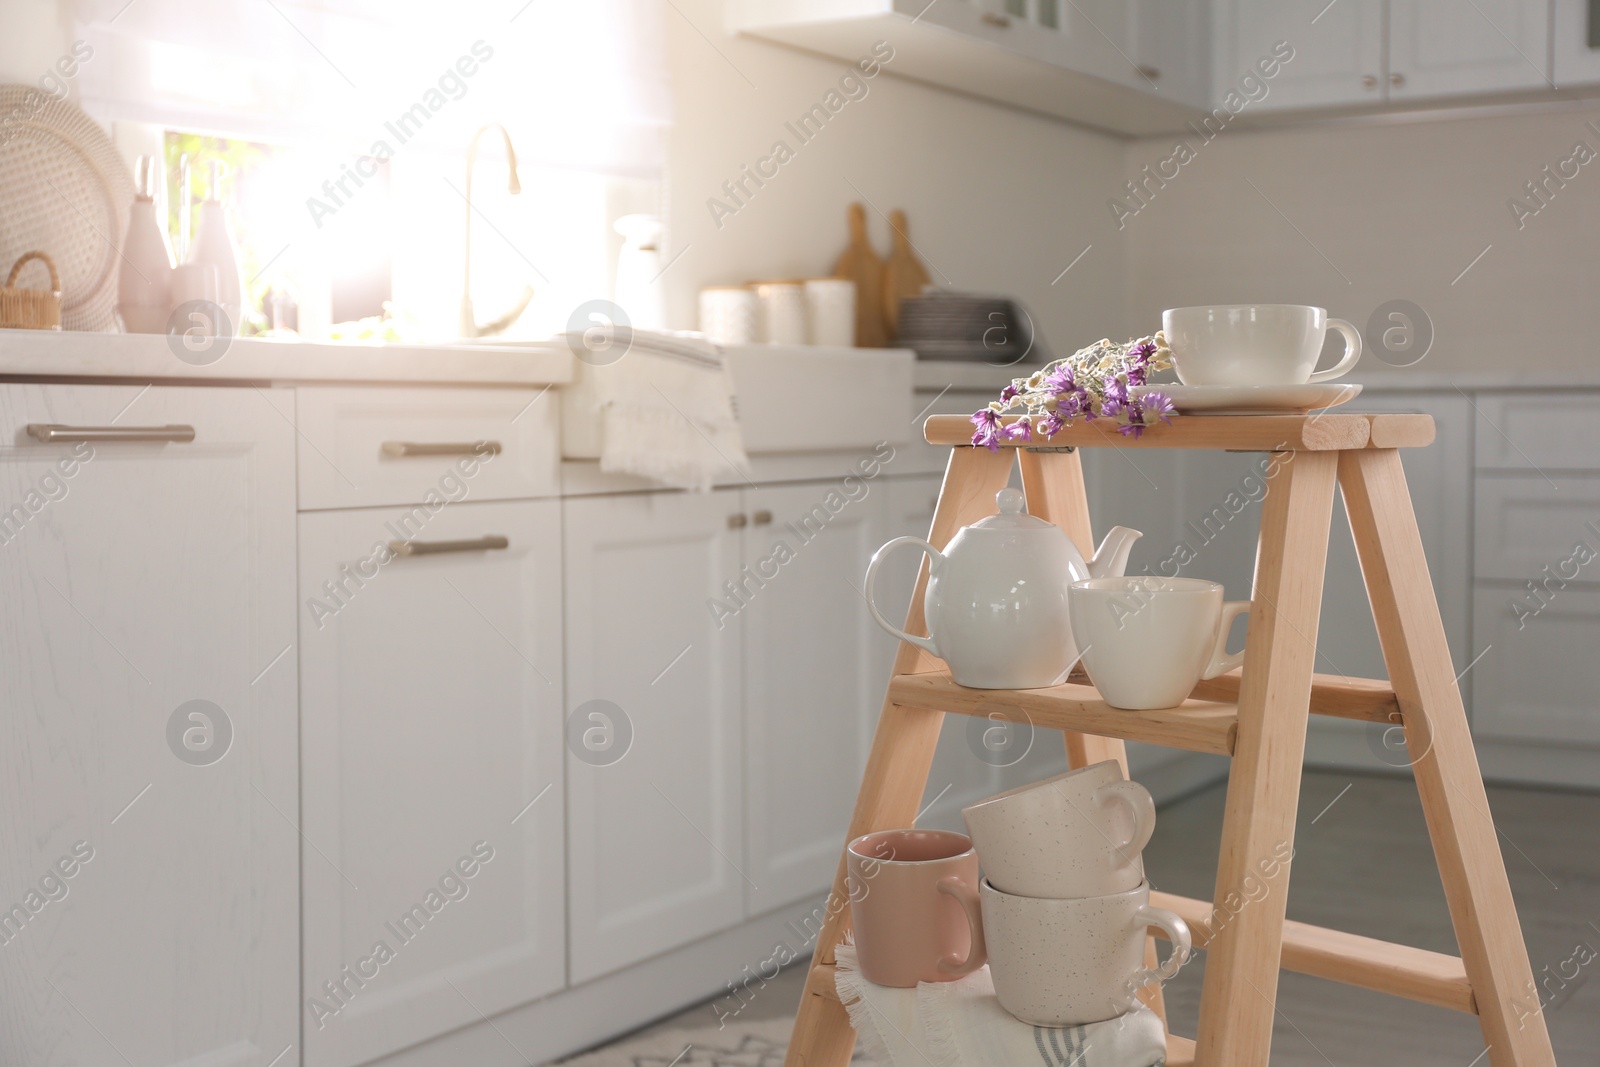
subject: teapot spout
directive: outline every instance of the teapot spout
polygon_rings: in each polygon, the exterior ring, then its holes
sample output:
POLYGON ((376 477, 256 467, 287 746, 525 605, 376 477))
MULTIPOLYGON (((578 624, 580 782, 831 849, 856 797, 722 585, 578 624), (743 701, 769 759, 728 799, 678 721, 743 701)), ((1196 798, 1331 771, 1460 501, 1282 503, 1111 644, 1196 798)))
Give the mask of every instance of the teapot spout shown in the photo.
POLYGON ((1142 536, 1142 532, 1118 525, 1108 532, 1088 564, 1091 578, 1118 577, 1124 575, 1133 543, 1142 536))

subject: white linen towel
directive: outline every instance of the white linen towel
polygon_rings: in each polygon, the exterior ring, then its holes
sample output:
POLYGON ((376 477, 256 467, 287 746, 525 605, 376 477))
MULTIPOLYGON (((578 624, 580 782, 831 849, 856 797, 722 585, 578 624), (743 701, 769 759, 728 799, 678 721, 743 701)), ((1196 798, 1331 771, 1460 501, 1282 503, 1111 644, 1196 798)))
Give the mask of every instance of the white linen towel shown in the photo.
MULTIPOLYGON (((749 465, 737 418, 731 378, 718 347, 699 335, 662 333, 617 326, 608 342, 625 349, 622 357, 604 365, 591 365, 596 409, 588 414, 601 422, 600 470, 641 476, 677 488, 708 491, 719 476, 748 473, 749 465)), ((576 350, 583 346, 583 335, 570 334, 566 337, 576 350)))
POLYGON ((987 966, 953 983, 923 983, 914 990, 884 987, 867 981, 857 969, 854 945, 844 944, 837 949, 836 986, 857 1033, 879 1057, 898 1067, 1110 1067, 1163 1067, 1166 1060, 1165 1029, 1157 1015, 1143 1008, 1102 1023, 1060 1028, 1037 1027, 1017 1020, 998 1004, 987 966))

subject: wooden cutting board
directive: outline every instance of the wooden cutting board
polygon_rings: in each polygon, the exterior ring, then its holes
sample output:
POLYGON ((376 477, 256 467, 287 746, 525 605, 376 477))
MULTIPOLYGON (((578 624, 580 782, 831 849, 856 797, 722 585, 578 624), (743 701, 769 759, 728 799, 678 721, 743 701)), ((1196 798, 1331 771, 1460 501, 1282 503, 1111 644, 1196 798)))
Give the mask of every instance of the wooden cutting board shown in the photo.
POLYGON ((896 332, 901 299, 921 295, 925 287, 931 283, 931 278, 909 243, 906 214, 898 208, 889 214, 892 234, 893 247, 884 269, 883 292, 883 312, 887 333, 892 338, 896 332))
POLYGON ((833 276, 850 280, 856 285, 856 313, 855 344, 860 347, 886 347, 889 337, 884 317, 883 283, 884 279, 884 262, 873 249, 867 235, 865 208, 860 202, 850 205, 848 216, 850 243, 835 263, 833 276))

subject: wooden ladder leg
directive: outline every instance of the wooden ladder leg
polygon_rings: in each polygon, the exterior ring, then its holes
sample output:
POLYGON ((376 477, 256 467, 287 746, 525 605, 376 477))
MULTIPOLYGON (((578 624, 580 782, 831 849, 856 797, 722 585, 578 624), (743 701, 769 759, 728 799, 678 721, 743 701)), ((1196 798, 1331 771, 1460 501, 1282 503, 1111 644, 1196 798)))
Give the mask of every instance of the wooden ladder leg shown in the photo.
POLYGON ((1491 1067, 1553 1067, 1555 1061, 1474 748, 1398 451, 1386 449, 1343 453, 1339 478, 1391 683, 1400 705, 1407 746, 1462 958, 1475 999, 1491 1067))
MULTIPOLYGON (((918 812, 944 717, 942 712, 896 706, 885 699, 846 841, 877 830, 911 826, 918 812)), ((993 453, 981 448, 957 447, 952 450, 928 540, 941 550, 960 528, 996 512, 995 495, 1005 486, 1014 460, 1012 448, 993 453)), ((844 1067, 850 1059, 855 1036, 844 1007, 833 997, 823 996, 809 979, 802 996, 784 1067, 844 1067)), ((849 932, 851 920, 843 851, 814 951, 812 969, 835 964, 835 948, 849 932)), ((913 645, 902 642, 894 662, 893 676, 928 672, 941 663, 913 645)), ((907 614, 906 632, 926 634, 923 601, 929 565, 924 559, 907 614)))
MULTIPOLYGON (((1067 533, 1085 559, 1091 558, 1095 548, 1080 453, 1037 452, 1019 449, 1020 470, 1029 513, 1058 525, 1067 533)), ((1119 738, 1064 732, 1069 767, 1078 768, 1109 760, 1117 760, 1127 778, 1128 768, 1125 743, 1119 738)), ((1140 999, 1166 1024, 1166 1015, 1163 990, 1158 983, 1141 989, 1140 999)), ((1153 968, 1158 964, 1156 940, 1152 935, 1146 942, 1146 964, 1153 968)))
POLYGON ((1228 786, 1212 922, 1214 933, 1208 946, 1195 1058, 1196 1067, 1267 1067, 1274 1020, 1290 866, 1304 754, 1337 456, 1335 452, 1278 453, 1263 506, 1246 655, 1238 703, 1238 731, 1228 786))

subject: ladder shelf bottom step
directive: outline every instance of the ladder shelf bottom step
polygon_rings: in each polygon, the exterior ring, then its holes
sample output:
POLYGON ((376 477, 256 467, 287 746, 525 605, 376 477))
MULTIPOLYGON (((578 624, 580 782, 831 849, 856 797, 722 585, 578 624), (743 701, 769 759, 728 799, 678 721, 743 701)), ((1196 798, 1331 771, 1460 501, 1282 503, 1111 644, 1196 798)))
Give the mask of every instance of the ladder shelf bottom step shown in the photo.
MULTIPOLYGON (((1478 1008, 1461 958, 1290 920, 1284 923, 1281 967, 1289 970, 1475 1015, 1478 1008)), ((1177 913, 1190 927, 1196 948, 1202 948, 1213 938, 1211 903, 1160 892, 1151 892, 1151 904, 1177 913)))
MULTIPOLYGON (((835 981, 836 964, 820 964, 812 967, 808 975, 806 993, 837 1001, 838 997, 835 981)), ((1195 1044, 1193 1040, 1169 1033, 1167 1039, 1167 1067, 1192 1067, 1195 1056, 1195 1044)))

